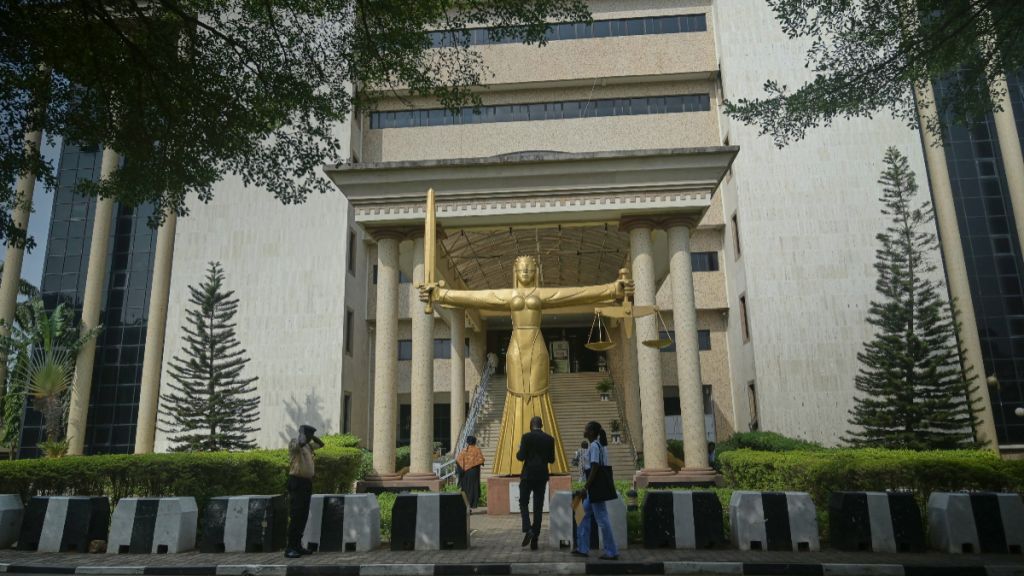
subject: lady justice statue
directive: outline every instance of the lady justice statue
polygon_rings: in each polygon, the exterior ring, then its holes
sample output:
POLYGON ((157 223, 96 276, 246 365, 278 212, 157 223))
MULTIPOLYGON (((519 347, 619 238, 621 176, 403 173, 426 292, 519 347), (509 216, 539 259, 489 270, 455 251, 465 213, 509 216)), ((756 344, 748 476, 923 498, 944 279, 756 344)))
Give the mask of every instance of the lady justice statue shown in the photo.
POLYGON ((540 330, 543 310, 581 305, 611 304, 621 302, 633 293, 633 283, 626 269, 620 271, 618 279, 608 284, 595 286, 546 288, 539 286, 538 263, 533 256, 520 256, 514 262, 513 288, 492 290, 452 290, 439 283, 428 282, 419 287, 421 300, 429 304, 433 302, 444 306, 510 312, 513 328, 506 357, 507 393, 499 440, 493 464, 493 473, 499 475, 515 475, 521 472, 522 464, 515 457, 520 439, 528 430, 531 417, 538 416, 542 419, 546 430, 556 439, 556 461, 551 467, 551 473, 566 473, 568 469, 549 394, 549 354, 540 330))

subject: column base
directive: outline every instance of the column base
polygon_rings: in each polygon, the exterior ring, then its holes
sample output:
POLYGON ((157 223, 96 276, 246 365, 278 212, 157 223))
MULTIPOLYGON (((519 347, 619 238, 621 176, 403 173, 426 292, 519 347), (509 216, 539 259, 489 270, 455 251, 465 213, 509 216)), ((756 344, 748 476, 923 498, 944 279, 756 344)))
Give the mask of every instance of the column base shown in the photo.
POLYGON ((432 474, 401 475, 393 472, 393 474, 378 474, 367 476, 364 480, 356 481, 356 493, 371 493, 376 494, 388 492, 393 493, 406 492, 416 490, 436 492, 440 492, 444 482, 432 474))
POLYGON ((703 487, 717 486, 722 484, 721 476, 712 468, 684 468, 677 472, 670 470, 641 470, 635 474, 634 481, 636 488, 659 489, 703 487))

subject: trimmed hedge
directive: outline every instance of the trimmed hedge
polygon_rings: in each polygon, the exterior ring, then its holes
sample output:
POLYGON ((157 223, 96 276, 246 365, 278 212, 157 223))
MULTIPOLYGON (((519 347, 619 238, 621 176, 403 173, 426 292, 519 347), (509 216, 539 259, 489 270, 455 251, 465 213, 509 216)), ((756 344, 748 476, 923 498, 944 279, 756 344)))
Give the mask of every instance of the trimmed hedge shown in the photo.
MULTIPOLYGON (((250 494, 285 494, 289 458, 286 450, 263 450, 245 452, 171 453, 158 454, 74 456, 55 459, 29 459, 0 462, 0 493, 18 493, 25 500, 34 495, 107 495, 113 505, 124 496, 194 496, 201 512, 211 497, 250 494)), ((315 452, 317 472, 313 488, 315 493, 349 493, 360 470, 361 452, 352 448, 325 448, 315 452)))
POLYGON ((773 432, 754 431, 756 432, 736 432, 726 440, 716 445, 716 457, 728 452, 745 448, 760 451, 776 452, 825 450, 820 444, 799 439, 789 437, 773 432))
POLYGON ((923 451, 872 449, 834 449, 807 451, 763 452, 744 449, 730 452, 721 456, 719 461, 726 484, 734 490, 797 491, 809 493, 815 503, 823 536, 828 534, 828 504, 831 493, 837 491, 882 491, 903 490, 913 492, 920 508, 924 511, 929 495, 933 492, 972 490, 1024 493, 1024 461, 1003 461, 992 452, 969 450, 945 451, 923 451))

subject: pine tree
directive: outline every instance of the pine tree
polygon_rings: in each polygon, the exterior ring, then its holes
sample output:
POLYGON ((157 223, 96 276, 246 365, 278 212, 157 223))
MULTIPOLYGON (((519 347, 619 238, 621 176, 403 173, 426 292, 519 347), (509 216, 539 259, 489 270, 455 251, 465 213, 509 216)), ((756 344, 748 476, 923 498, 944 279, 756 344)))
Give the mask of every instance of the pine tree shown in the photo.
POLYGON ((258 419, 259 398, 254 384, 258 377, 244 378, 241 374, 249 359, 236 338, 232 321, 238 307, 238 299, 233 299, 234 291, 224 291, 224 273, 219 263, 211 262, 205 280, 197 287, 189 286, 191 307, 187 313, 187 324, 183 327, 185 344, 181 356, 175 356, 169 364, 169 373, 174 382, 168 383, 171 393, 161 395, 163 403, 162 431, 171 433, 172 451, 207 451, 252 449, 256 446, 250 435, 259 429, 253 425, 258 419))
POLYGON ((868 320, 876 329, 876 335, 857 356, 862 367, 854 380, 859 393, 849 421, 852 428, 846 441, 855 446, 915 449, 946 449, 974 446, 973 429, 978 423, 975 414, 980 411, 971 401, 975 377, 958 342, 956 316, 938 281, 934 259, 938 246, 937 238, 929 229, 934 217, 930 202, 916 203, 917 184, 906 158, 894 148, 888 148, 885 158, 886 167, 881 176, 883 212, 893 220, 877 238, 882 246, 876 251, 877 289, 882 298, 870 304, 868 320))

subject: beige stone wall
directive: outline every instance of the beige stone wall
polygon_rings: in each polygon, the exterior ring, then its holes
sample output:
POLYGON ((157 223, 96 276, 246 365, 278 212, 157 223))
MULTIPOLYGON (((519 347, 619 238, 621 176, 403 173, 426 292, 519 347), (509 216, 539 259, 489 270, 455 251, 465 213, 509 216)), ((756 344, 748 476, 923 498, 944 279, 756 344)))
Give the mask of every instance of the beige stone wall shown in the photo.
MULTIPOLYGON (((552 150, 566 152, 582 152, 708 146, 720 145, 714 84, 707 81, 669 82, 496 92, 485 94, 484 105, 686 94, 711 94, 711 111, 681 113, 571 119, 364 130, 360 160, 364 162, 399 161, 484 157, 528 150, 552 150)), ((381 103, 380 110, 406 108, 404 103, 394 100, 381 103)), ((410 99, 413 108, 432 108, 437 106, 421 99, 410 99)))

